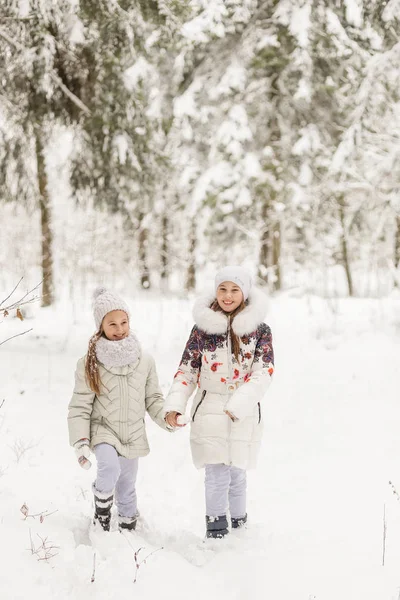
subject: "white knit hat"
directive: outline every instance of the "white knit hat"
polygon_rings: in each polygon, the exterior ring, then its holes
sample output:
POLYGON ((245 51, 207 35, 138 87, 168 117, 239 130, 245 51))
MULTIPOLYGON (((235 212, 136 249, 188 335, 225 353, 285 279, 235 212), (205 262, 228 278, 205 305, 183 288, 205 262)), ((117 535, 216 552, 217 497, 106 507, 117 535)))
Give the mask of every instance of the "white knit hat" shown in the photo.
POLYGON ((248 272, 244 267, 238 266, 226 266, 217 272, 215 278, 215 293, 217 290, 219 285, 224 282, 231 281, 239 286, 243 294, 244 300, 248 298, 252 283, 250 274, 248 272))
POLYGON ((130 316, 129 309, 126 303, 114 293, 104 287, 100 286, 94 290, 93 297, 93 309, 96 328, 99 329, 105 315, 114 310, 121 310, 125 312, 129 318, 130 316))

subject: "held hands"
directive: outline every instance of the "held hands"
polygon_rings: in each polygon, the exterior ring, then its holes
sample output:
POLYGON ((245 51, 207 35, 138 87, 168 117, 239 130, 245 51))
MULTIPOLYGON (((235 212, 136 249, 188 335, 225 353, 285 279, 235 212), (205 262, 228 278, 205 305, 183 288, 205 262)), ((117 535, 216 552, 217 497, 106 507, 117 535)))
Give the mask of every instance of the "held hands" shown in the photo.
POLYGON ((80 466, 86 470, 91 467, 91 463, 89 459, 90 453, 89 441, 86 437, 76 442, 73 447, 74 447, 77 458, 80 466))
MULTIPOLYGON (((175 411, 173 411, 166 414, 165 419, 166 423, 171 427, 175 428, 176 427, 183 427, 189 422, 189 418, 185 415, 182 415, 175 411)), ((233 414, 226 410, 225 412, 230 419, 234 422, 238 420, 233 414)))
POLYGON ((183 427, 187 424, 188 420, 186 416, 179 413, 175 411, 174 411, 167 413, 165 416, 165 420, 167 424, 171 427, 175 428, 176 427, 183 427))

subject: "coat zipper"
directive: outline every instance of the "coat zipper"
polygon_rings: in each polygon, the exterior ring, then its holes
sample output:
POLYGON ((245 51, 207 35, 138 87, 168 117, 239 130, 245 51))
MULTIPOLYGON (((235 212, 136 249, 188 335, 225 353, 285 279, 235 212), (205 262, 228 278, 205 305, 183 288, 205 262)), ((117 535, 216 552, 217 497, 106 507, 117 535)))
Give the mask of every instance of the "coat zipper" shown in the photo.
POLYGON ((230 332, 230 318, 228 315, 227 332, 227 341, 228 361, 228 372, 229 382, 232 382, 232 375, 233 371, 232 366, 232 346, 230 332))
MULTIPOLYGON (((230 332, 230 316, 228 316, 227 321, 227 342, 228 364, 228 383, 231 385, 233 382, 232 375, 233 377, 232 356, 232 342, 230 332)), ((231 458, 231 450, 232 444, 231 440, 232 422, 230 418, 228 419, 229 429, 229 455, 231 458)), ((234 464, 230 459, 230 465, 234 464)))
POLYGON ((121 425, 121 443, 128 444, 128 401, 129 395, 127 381, 125 377, 120 377, 121 403, 120 411, 121 425))
POLYGON ((195 419, 196 414, 198 410, 204 399, 207 392, 206 390, 203 390, 201 398, 198 404, 197 405, 195 410, 193 414, 192 421, 192 423, 195 419))

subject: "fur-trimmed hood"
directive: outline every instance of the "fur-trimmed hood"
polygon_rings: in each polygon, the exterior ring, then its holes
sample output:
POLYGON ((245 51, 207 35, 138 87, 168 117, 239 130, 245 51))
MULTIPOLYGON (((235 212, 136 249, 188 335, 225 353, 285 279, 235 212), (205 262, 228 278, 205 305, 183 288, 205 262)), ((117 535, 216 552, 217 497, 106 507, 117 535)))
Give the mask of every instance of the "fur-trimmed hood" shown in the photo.
MULTIPOLYGON (((267 297, 260 289, 253 287, 250 292, 247 307, 234 318, 232 326, 234 333, 240 337, 253 332, 264 320, 267 312, 268 302, 267 297)), ((212 310, 210 306, 215 299, 215 293, 211 293, 206 296, 200 297, 195 303, 193 309, 193 315, 196 325, 202 330, 208 334, 216 335, 227 333, 228 317, 223 313, 212 310)))

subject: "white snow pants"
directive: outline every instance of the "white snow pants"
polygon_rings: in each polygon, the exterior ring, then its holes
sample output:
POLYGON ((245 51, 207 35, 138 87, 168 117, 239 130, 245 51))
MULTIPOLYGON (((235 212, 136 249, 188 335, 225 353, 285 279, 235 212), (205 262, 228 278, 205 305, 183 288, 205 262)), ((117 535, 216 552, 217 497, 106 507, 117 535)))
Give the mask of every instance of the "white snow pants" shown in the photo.
POLYGON ((213 517, 222 516, 227 514, 228 506, 231 518, 243 518, 246 514, 246 470, 234 466, 230 466, 223 464, 205 464, 205 487, 206 509, 206 515, 213 517))
POLYGON ((118 510, 118 514, 123 517, 134 517, 137 512, 136 480, 138 468, 138 458, 130 459, 120 456, 118 454, 114 447, 106 443, 100 443, 94 447, 94 451, 97 461, 97 476, 93 487, 95 493, 98 492, 102 495, 113 495, 115 490, 115 500, 118 510))

